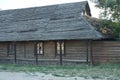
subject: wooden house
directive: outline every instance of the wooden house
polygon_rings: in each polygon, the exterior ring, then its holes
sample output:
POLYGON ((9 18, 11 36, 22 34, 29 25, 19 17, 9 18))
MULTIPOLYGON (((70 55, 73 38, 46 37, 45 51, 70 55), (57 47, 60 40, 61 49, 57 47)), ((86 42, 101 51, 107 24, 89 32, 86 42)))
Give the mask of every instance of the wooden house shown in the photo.
POLYGON ((90 24, 82 14, 87 13, 85 14, 90 14, 89 9, 89 8, 86 8, 86 3, 88 7, 89 7, 87 3, 86 1, 83 2, 71 3, 48 6, 20 9, 10 10, 6 10, 0 11, 0 63, 8 63, 29 64, 57 64, 67 64, 76 63, 74 64, 83 63, 93 63, 93 50, 92 48, 94 40, 99 40, 103 38, 101 34, 90 24))

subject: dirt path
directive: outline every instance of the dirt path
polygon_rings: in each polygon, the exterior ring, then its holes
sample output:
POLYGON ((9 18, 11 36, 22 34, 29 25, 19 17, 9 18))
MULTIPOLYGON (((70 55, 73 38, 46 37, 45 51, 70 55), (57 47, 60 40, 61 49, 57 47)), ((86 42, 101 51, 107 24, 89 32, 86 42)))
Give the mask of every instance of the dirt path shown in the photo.
POLYGON ((37 73, 32 73, 18 72, 0 72, 0 80, 94 80, 92 79, 87 79, 80 77, 56 77, 50 74, 39 73, 35 72, 37 73))

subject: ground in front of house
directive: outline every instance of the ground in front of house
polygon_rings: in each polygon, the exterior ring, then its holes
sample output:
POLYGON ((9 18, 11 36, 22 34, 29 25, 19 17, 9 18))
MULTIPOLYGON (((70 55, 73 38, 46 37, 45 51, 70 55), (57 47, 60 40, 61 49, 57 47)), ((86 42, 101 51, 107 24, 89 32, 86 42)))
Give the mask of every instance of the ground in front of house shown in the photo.
POLYGON ((74 65, 68 66, 41 66, 25 65, 18 65, 0 64, 0 80, 120 80, 120 64, 106 64, 95 66, 82 65, 72 66, 74 65))
MULTIPOLYGON (((88 79, 83 78, 85 77, 61 77, 53 76, 52 74, 48 74, 36 72, 37 73, 32 73, 28 72, 30 73, 20 72, 0 72, 0 80, 88 80, 88 79)), ((89 79, 89 80, 93 80, 94 79, 89 79)))

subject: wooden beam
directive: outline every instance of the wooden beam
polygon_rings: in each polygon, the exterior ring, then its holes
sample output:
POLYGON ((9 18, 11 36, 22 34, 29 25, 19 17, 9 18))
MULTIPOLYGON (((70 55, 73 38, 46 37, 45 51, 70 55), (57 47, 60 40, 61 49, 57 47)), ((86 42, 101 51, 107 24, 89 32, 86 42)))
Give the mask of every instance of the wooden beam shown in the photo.
POLYGON ((26 58, 26 43, 24 41, 23 45, 24 43, 24 58, 26 58))
POLYGON ((13 47, 14 53, 14 62, 16 65, 17 60, 16 55, 16 42, 13 42, 13 45, 14 49, 13 47))
POLYGON ((57 55, 57 41, 54 41, 55 49, 55 58, 57 55))
POLYGON ((62 65, 62 41, 59 41, 60 47, 59 45, 60 49, 60 65, 62 65))
POLYGON ((89 54, 89 40, 87 40, 86 43, 86 62, 88 65, 89 61, 89 56, 88 58, 89 54))
POLYGON ((42 42, 42 46, 43 48, 42 47, 43 54, 44 56, 44 42, 42 42))
POLYGON ((34 53, 36 61, 36 65, 38 65, 38 59, 37 48, 37 42, 35 42, 34 45, 34 53))
POLYGON ((64 41, 64 56, 66 56, 66 41, 64 41))
POLYGON ((90 64, 93 65, 93 48, 92 43, 93 43, 91 39, 90 44, 90 64))
POLYGON ((7 56, 9 56, 9 43, 7 43, 7 56))

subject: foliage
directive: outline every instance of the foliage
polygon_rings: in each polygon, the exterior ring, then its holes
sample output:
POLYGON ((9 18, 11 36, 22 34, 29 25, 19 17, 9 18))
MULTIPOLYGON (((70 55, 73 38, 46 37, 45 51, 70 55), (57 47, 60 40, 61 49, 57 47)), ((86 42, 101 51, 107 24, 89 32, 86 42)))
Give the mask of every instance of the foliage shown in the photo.
POLYGON ((100 6, 103 10, 104 10, 102 14, 101 13, 102 17, 101 15, 102 18, 103 19, 104 18, 105 19, 109 19, 107 22, 106 20, 102 20, 102 24, 104 27, 107 27, 112 29, 113 33, 117 39, 118 40, 120 40, 120 0, 99 0, 100 6))
POLYGON ((117 21, 120 22, 120 0, 98 0, 100 1, 100 5, 103 10, 104 8, 104 13, 103 11, 104 17, 106 17, 113 21, 117 21))
POLYGON ((120 22, 114 22, 110 20, 101 20, 102 26, 103 28, 107 27, 107 28, 111 29, 114 35, 117 40, 120 40, 120 22))

